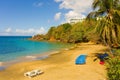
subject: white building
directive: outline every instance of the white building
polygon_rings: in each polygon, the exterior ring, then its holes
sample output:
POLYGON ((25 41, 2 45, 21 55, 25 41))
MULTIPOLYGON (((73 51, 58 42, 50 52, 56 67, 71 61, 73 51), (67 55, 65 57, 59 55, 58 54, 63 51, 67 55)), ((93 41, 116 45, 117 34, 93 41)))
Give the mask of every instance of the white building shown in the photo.
POLYGON ((73 24, 79 22, 81 22, 85 19, 70 19, 70 23, 73 24))

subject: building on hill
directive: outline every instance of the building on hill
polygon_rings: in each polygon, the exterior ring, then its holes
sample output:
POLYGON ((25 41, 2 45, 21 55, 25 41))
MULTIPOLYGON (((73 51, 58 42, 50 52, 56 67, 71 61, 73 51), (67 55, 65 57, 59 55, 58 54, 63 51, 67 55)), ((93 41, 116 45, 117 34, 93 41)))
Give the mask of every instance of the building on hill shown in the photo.
POLYGON ((81 22, 85 19, 84 18, 82 19, 70 19, 69 23, 70 21, 70 24, 78 23, 76 22, 81 22))

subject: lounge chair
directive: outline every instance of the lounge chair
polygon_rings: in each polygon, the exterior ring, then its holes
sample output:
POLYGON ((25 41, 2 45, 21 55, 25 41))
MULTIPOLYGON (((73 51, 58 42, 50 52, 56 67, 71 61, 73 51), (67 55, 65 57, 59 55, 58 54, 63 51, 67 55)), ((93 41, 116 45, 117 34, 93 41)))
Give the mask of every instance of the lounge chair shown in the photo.
POLYGON ((30 78, 34 77, 35 76, 43 73, 43 71, 39 70, 34 70, 24 73, 24 76, 26 76, 30 78))

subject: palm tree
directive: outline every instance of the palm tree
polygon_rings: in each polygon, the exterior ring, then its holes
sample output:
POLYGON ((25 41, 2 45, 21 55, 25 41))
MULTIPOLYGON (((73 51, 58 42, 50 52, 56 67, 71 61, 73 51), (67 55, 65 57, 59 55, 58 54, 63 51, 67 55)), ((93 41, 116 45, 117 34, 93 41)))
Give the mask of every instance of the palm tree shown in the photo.
POLYGON ((120 33, 120 0, 94 0, 92 5, 93 7, 93 9, 94 11, 88 14, 87 18, 94 18, 100 16, 105 16, 100 20, 98 20, 98 24, 97 24, 95 29, 97 30, 94 30, 98 33, 101 39, 101 41, 102 39, 104 43, 110 46, 112 46, 114 44, 118 45, 119 43, 120 45, 120 35, 119 37, 120 33))
POLYGON ((104 15, 105 16, 106 15, 112 18, 112 14, 113 15, 115 10, 120 10, 120 0, 94 0, 92 6, 94 11, 88 14, 88 19, 90 17, 94 17, 103 16, 104 15))

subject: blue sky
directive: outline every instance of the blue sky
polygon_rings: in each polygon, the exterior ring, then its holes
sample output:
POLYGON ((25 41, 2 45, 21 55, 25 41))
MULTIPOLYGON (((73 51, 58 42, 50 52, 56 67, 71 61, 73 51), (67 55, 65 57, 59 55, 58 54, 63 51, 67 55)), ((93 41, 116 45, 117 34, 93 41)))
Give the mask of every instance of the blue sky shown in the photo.
POLYGON ((84 1, 86 0, 0 0, 0 35, 27 35, 42 34, 46 33, 51 26, 56 26, 62 23, 68 22, 71 18, 84 18, 91 10, 90 6, 92 2, 92 0, 87 0, 87 2, 84 1))

